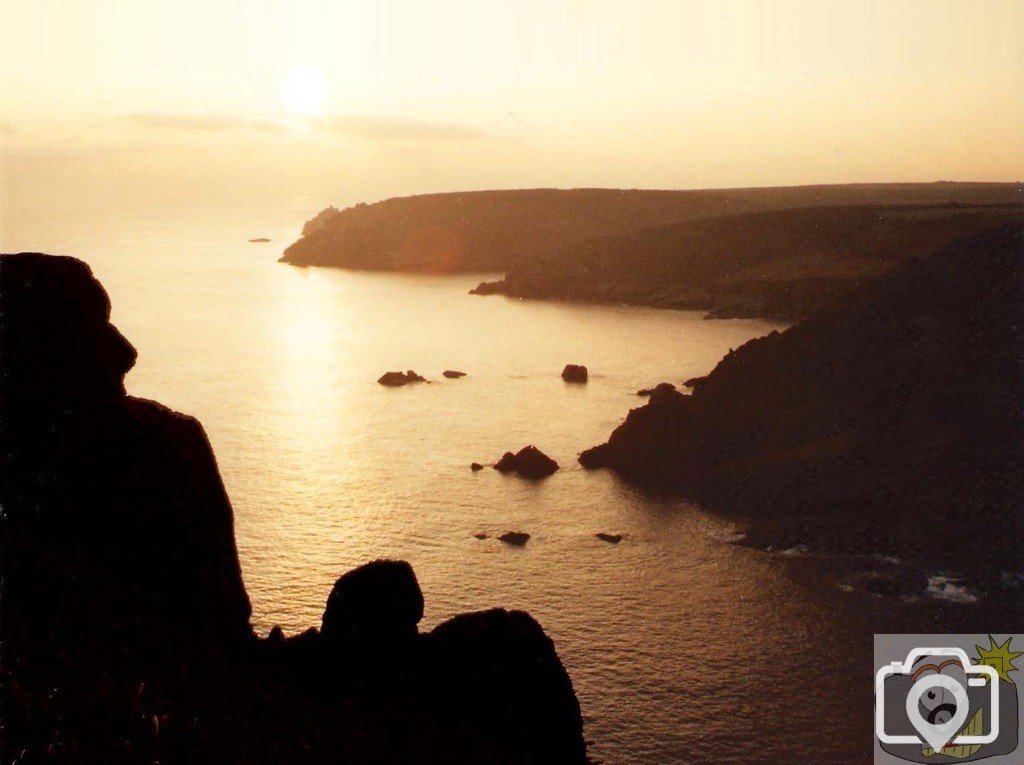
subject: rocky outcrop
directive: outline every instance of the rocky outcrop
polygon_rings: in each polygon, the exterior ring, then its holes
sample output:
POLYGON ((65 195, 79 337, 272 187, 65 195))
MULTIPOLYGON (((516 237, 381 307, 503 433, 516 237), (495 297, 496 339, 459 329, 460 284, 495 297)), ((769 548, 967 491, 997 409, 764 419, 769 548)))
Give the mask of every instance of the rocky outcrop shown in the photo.
POLYGON ((0 597, 1 601, 0 748, 24 761, 241 763, 586 762, 578 703, 550 642, 529 616, 499 611, 466 615, 422 635, 417 629, 425 604, 412 568, 402 561, 374 561, 339 578, 328 600, 321 629, 286 638, 278 628, 264 641, 254 637, 234 539, 232 511, 206 437, 197 421, 152 402, 125 396, 123 377, 135 361, 135 350, 110 323, 108 297, 83 263, 71 258, 23 254, 0 256, 0 444, 0 597), (485 657, 494 667, 512 667, 516 674, 481 673, 476 661, 485 657))
POLYGON ((499 535, 498 539, 504 543, 513 546, 522 547, 527 543, 531 536, 529 533, 509 531, 499 535))
POLYGON ((445 370, 443 373, 443 377, 451 379, 458 379, 466 376, 466 373, 461 371, 455 370, 445 370))
POLYGON ((547 477, 559 469, 559 464, 549 457, 533 445, 523 447, 518 453, 506 452, 498 462, 493 466, 495 470, 504 473, 514 472, 523 477, 536 480, 547 477))
POLYGON ((594 535, 600 540, 613 544, 618 544, 623 539, 623 535, 619 534, 613 534, 601 532, 594 535))
POLYGON ((387 387, 400 387, 411 383, 426 382, 426 379, 411 369, 405 372, 397 371, 389 371, 382 375, 377 381, 380 384, 387 387))
POLYGON ((573 364, 567 364, 563 369, 561 376, 564 381, 572 383, 577 383, 582 384, 588 382, 588 370, 586 366, 573 364))
POLYGON ((993 577, 1018 568, 1024 500, 1018 478, 1024 465, 1024 422, 1019 405, 1024 307, 1021 227, 1019 223, 964 240, 940 255, 908 263, 854 294, 834 309, 820 313, 784 332, 754 340, 726 356, 709 376, 696 382, 692 396, 659 386, 646 406, 633 410, 606 443, 582 453, 580 461, 585 467, 609 467, 642 486, 683 494, 709 507, 746 517, 756 544, 786 549, 807 542, 818 548, 860 552, 886 552, 948 566, 976 568, 993 577), (976 548, 963 543, 977 528, 986 528, 986 544, 976 548))
MULTIPOLYGON (((657 391, 672 390, 676 390, 675 386, 670 383, 664 382, 652 388, 642 389, 638 390, 636 395, 643 397, 648 397, 652 395, 657 391)), ((690 382, 689 381, 683 384, 689 386, 690 382)))
POLYGON ((328 599, 322 622, 321 633, 326 640, 339 644, 355 644, 367 646, 413 641, 417 634, 417 626, 423 616, 424 608, 423 596, 411 566, 406 561, 377 560, 350 571, 337 580, 328 599))

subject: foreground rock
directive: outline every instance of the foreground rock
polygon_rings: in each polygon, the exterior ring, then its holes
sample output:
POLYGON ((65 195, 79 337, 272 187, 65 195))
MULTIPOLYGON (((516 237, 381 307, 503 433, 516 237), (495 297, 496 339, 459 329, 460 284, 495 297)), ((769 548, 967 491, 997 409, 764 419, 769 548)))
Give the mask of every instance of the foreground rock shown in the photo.
POLYGON ((404 372, 399 371, 395 372, 388 371, 376 381, 380 384, 389 387, 400 387, 411 383, 426 382, 426 378, 421 376, 412 370, 404 372))
POLYGON ((524 546, 530 538, 530 534, 523 532, 516 532, 510 531, 502 534, 498 537, 499 540, 511 546, 524 546))
POLYGON ((377 560, 349 572, 338 579, 328 599, 322 622, 321 633, 325 639, 340 643, 353 642, 361 644, 411 640, 417 636, 417 625, 423 616, 424 602, 421 590, 411 566, 403 561, 377 560))
POLYGON ((633 410, 607 442, 580 455, 585 467, 610 467, 634 482, 661 491, 678 492, 709 507, 746 517, 755 536, 783 550, 808 541, 815 548, 913 557, 958 569, 970 566, 996 579, 1000 571, 1018 570, 1024 502, 1019 476, 1024 468, 1024 420, 1019 403, 1024 297, 1021 225, 1017 224, 965 241, 942 254, 908 264, 854 294, 837 309, 818 314, 786 331, 754 340, 726 356, 711 374, 697 382, 690 397, 673 390, 656 390, 646 406, 633 410), (962 542, 977 528, 986 528, 986 543, 975 548, 962 542))
POLYGON ((571 364, 567 364, 563 370, 561 376, 564 381, 574 383, 586 383, 588 380, 588 371, 586 366, 571 364))
POLYGON ((559 469, 559 464, 534 446, 530 445, 523 448, 518 453, 506 452, 498 462, 492 467, 500 472, 505 473, 514 472, 526 478, 539 479, 549 476, 559 469))
POLYGON ((500 610, 464 615, 420 635, 424 599, 411 567, 402 561, 374 561, 339 578, 327 602, 322 627, 288 638, 278 627, 266 641, 254 637, 234 540, 232 511, 205 435, 198 422, 152 402, 125 396, 122 378, 135 362, 135 351, 109 322, 110 301, 87 267, 75 259, 25 254, 0 256, 0 343, 4 356, 0 385, 0 414, 6 446, 0 452, 0 558, 3 725, 1 747, 23 762, 218 763, 370 763, 585 762, 582 722, 570 681, 540 626, 525 614, 500 610), (480 672, 483 666, 504 668, 507 672, 480 672))

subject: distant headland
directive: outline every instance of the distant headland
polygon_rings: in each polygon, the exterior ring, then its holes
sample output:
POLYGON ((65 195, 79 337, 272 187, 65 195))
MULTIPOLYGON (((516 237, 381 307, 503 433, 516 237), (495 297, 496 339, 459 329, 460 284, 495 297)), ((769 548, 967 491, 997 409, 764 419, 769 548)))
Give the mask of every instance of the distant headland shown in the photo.
POLYGON ((280 261, 296 265, 439 273, 505 273, 505 279, 482 284, 474 292, 532 298, 621 303, 707 311, 713 317, 768 317, 795 320, 843 296, 860 282, 883 273, 908 257, 932 254, 955 239, 1020 215, 1024 199, 1019 183, 940 183, 920 184, 866 184, 676 191, 602 189, 479 191, 401 197, 339 210, 330 206, 305 224, 302 237, 286 249, 280 261))

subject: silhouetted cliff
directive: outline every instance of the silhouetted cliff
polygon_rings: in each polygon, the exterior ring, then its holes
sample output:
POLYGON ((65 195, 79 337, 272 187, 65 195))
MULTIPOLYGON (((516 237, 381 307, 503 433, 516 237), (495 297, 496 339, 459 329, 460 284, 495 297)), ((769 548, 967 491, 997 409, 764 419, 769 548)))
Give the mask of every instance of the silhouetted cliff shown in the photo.
POLYGON ((840 305, 810 317, 786 331, 754 340, 727 355, 687 396, 666 386, 656 389, 647 405, 633 410, 606 443, 584 452, 579 459, 587 468, 607 467, 648 488, 682 494, 712 508, 747 518, 752 542, 788 547, 806 543, 823 549, 884 553, 941 566, 972 570, 997 582, 1001 571, 1019 572, 1024 500, 1024 416, 1020 405, 1024 368, 1024 254, 1020 223, 972 237, 929 259, 909 261, 847 297, 840 305))
MULTIPOLYGON (((305 225, 302 238, 287 248, 281 260, 286 263, 380 270, 498 272, 557 260, 566 252, 591 239, 725 215, 796 208, 839 205, 998 204, 1019 203, 1019 191, 1011 184, 893 184, 682 191, 591 189, 558 190, 552 189, 462 192, 395 198, 372 204, 362 204, 340 211, 329 207, 305 225)), ((555 295, 558 285, 549 287, 555 295)))
POLYGON ((1005 221, 1022 219, 1024 208, 1017 205, 970 206, 960 204, 899 207, 819 207, 716 217, 600 238, 566 248, 554 254, 515 261, 503 281, 484 285, 481 292, 523 297, 625 303, 709 311, 715 317, 767 317, 796 320, 837 301, 864 282, 909 258, 930 256, 959 239, 1005 221))
POLYGON ((110 301, 85 264, 75 259, 28 253, 0 256, 0 607, 0 761, 113 763, 585 762, 581 715, 570 681, 542 628, 526 614, 499 610, 460 616, 421 636, 423 598, 411 568, 403 562, 375 561, 340 578, 324 612, 323 629, 287 639, 277 631, 266 641, 254 638, 233 535, 233 515, 208 442, 199 422, 152 402, 125 396, 122 378, 135 362, 135 350, 109 322, 110 301))

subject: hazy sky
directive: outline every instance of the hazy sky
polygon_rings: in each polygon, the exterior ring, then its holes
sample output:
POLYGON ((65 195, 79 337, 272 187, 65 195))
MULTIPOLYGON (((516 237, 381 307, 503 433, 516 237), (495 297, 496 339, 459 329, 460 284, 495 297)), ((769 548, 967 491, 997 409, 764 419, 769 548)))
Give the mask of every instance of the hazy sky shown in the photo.
POLYGON ((341 203, 430 190, 528 186, 701 187, 888 180, 1016 180, 1024 175, 1024 0, 830 0, 729 2, 722 0, 258 0, 0 0, 0 179, 7 202, 35 196, 116 195, 194 198, 198 192, 219 198, 290 199, 341 203), (285 109, 281 81, 297 71, 312 79, 312 92, 292 92, 285 109))

